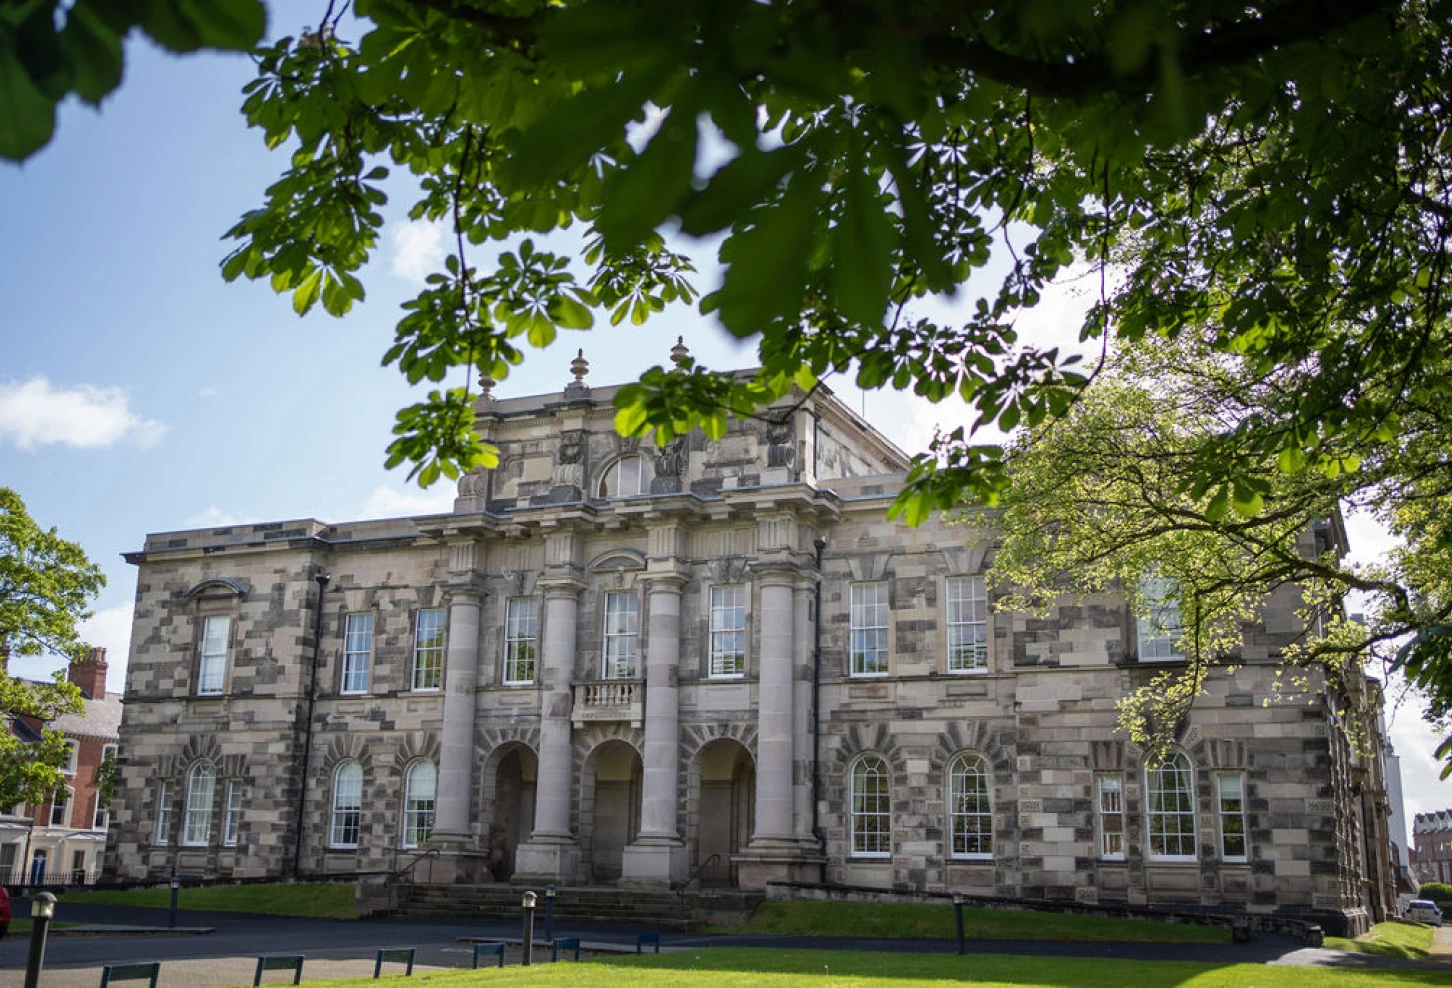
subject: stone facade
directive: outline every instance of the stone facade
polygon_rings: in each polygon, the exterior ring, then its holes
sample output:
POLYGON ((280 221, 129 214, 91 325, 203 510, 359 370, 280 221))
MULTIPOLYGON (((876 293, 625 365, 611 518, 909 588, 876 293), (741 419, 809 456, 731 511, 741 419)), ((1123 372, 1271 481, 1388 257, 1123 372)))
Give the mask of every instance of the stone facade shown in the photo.
MULTIPOLYGON (((463 882, 526 880, 669 887, 691 880, 756 888, 773 879, 1088 902, 1171 903, 1322 914, 1355 929, 1381 910, 1375 870, 1337 845, 1372 826, 1378 810, 1358 798, 1339 719, 1365 719, 1367 707, 1326 688, 1299 704, 1269 705, 1277 649, 1304 632, 1290 588, 1268 600, 1237 672, 1218 671, 1182 728, 1171 773, 1115 731, 1117 698, 1176 663, 1141 662, 1135 620, 1116 595, 1065 603, 1047 618, 987 611, 981 588, 995 533, 939 518, 914 529, 885 519, 908 460, 826 390, 785 400, 762 421, 734 421, 721 440, 694 433, 661 450, 614 434, 613 388, 590 388, 581 367, 561 394, 477 402, 479 431, 502 451, 498 469, 463 477, 452 514, 334 526, 310 520, 154 535, 129 559, 140 568, 111 869, 117 879, 181 873, 250 876, 394 870, 434 847, 429 869, 463 882), (189 798, 190 772, 202 769, 207 806, 189 798)), ((1339 538, 1339 526, 1306 539, 1339 538)))

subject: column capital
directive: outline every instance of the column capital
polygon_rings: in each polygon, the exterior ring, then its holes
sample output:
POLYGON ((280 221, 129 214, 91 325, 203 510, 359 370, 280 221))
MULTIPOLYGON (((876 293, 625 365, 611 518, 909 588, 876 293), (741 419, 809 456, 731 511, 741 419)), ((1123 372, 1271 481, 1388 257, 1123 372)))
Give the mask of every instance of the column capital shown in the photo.
POLYGON ((481 577, 475 576, 463 579, 457 579, 445 585, 444 590, 447 604, 451 606, 456 603, 480 605, 488 595, 481 577))
POLYGON ((563 597, 576 598, 587 587, 583 581, 571 576, 541 576, 535 583, 543 591, 546 599, 563 597))
POLYGON ((789 556, 773 556, 755 559, 748 561, 747 567, 758 582, 764 585, 793 585, 803 576, 802 567, 797 560, 789 556))
POLYGON ((689 582, 689 578, 685 573, 671 571, 643 572, 640 577, 649 593, 670 593, 679 595, 689 582))

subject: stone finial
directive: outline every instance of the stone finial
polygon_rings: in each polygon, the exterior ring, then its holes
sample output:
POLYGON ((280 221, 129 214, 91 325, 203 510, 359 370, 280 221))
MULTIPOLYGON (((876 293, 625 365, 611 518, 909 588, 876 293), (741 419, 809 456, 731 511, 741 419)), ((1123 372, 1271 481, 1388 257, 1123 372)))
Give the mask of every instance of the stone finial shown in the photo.
POLYGON ((479 379, 480 393, 480 400, 493 401, 494 397, 492 393, 497 381, 486 372, 481 372, 479 379))
POLYGON ((690 353, 688 349, 684 344, 683 336, 678 336, 678 342, 670 349, 670 358, 673 364, 679 368, 683 368, 690 359, 690 353))
POLYGON ((589 396, 590 390, 584 379, 589 370, 589 362, 584 357, 581 348, 569 366, 574 379, 565 386, 564 393, 567 398, 584 398, 589 396))

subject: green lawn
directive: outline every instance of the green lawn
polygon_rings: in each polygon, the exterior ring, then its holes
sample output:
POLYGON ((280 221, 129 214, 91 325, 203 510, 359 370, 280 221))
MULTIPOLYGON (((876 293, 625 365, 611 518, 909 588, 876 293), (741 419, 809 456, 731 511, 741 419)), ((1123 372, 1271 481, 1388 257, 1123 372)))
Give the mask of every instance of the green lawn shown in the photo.
MULTIPOLYGON (((282 884, 184 888, 179 891, 179 909, 188 910, 254 913, 329 918, 357 918, 359 914, 354 904, 354 887, 350 884, 282 884)), ((58 916, 67 903, 90 904, 112 904, 142 907, 167 908, 170 903, 170 889, 164 887, 124 891, 108 890, 64 893, 58 906, 58 916)))
MULTIPOLYGON (((1359 988, 1377 986, 1452 985, 1452 973, 1435 972, 1282 967, 1250 964, 1217 965, 1182 962, 1150 962, 987 955, 973 956, 714 948, 679 953, 498 969, 429 973, 383 979, 401 987, 460 988, 467 986, 547 985, 616 988, 627 979, 632 988, 655 986, 764 986, 810 985, 879 987, 888 984, 937 985, 962 984, 1024 988, 1127 988, 1359 988)), ((383 984, 370 978, 309 982, 315 988, 361 988, 383 984)))
MULTIPOLYGON (((744 926, 707 928, 706 932, 895 938, 956 939, 954 911, 951 905, 793 901, 765 901, 744 926)), ((1112 917, 1072 915, 1022 910, 1005 910, 964 907, 965 935, 971 939, 1053 940, 1135 942, 1230 942, 1230 932, 1224 927, 1194 925, 1112 917)))
POLYGON ((1434 930, 1431 926, 1395 921, 1378 924, 1361 937, 1354 939, 1327 937, 1324 942, 1324 946, 1332 949, 1413 959, 1426 959, 1431 948, 1434 930))

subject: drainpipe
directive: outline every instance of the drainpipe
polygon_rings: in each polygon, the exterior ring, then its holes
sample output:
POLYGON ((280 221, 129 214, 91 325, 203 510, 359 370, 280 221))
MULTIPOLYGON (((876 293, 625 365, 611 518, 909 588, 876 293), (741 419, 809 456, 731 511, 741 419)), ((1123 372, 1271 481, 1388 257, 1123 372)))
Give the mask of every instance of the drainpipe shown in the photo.
POLYGON ((293 880, 300 878, 300 860, 302 847, 306 797, 306 787, 309 767, 316 695, 316 687, 321 647, 321 631, 325 589, 330 579, 329 573, 317 572, 313 577, 318 586, 318 594, 315 608, 313 628, 314 642, 304 735, 297 807, 295 839, 292 867, 293 880))
POLYGON ((816 560, 817 580, 815 585, 812 702, 812 724, 813 746, 812 769, 812 833, 819 845, 820 854, 822 858, 820 880, 823 885, 827 882, 827 839, 819 823, 820 805, 820 726, 821 617, 822 599, 822 555, 828 540, 820 535, 814 542, 816 560))

